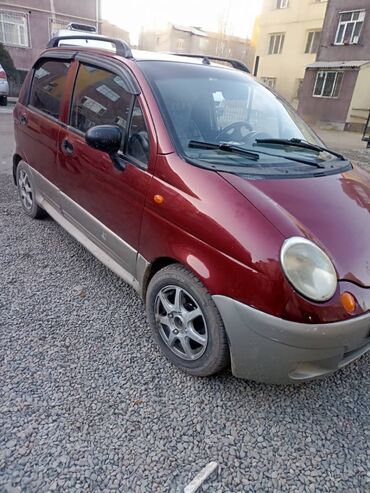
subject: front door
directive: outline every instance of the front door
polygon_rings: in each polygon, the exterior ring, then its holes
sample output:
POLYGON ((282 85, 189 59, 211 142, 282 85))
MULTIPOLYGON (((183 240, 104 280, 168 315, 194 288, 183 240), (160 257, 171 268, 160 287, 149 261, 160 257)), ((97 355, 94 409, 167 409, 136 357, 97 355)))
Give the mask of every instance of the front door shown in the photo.
POLYGON ((118 75, 102 68, 84 63, 79 62, 69 117, 69 125, 61 129, 59 136, 59 146, 60 154, 58 180, 62 195, 63 210, 66 217, 92 239, 98 246, 104 250, 130 274, 136 276, 136 262, 143 209, 153 170, 156 152, 153 137, 149 135, 148 128, 139 98, 128 91, 124 80, 118 75), (123 136, 119 159, 125 168, 122 172, 115 168, 109 155, 88 146, 85 141, 85 133, 91 127, 104 124, 116 124, 122 128, 123 136))

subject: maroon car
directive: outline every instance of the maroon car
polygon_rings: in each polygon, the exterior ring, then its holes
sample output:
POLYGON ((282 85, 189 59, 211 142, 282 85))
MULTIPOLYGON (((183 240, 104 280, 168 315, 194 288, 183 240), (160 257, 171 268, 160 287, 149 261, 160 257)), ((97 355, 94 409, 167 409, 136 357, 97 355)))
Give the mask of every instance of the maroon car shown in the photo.
POLYGON ((327 148, 286 102, 251 77, 242 63, 231 60, 229 66, 205 56, 185 57, 132 51, 124 42, 90 35, 90 47, 64 46, 76 42, 77 37, 53 38, 28 75, 14 111, 16 146, 13 162, 14 177, 25 212, 35 219, 50 215, 109 268, 136 289, 143 297, 154 338, 166 357, 180 369, 197 376, 211 375, 230 365, 234 375, 258 381, 280 383, 305 381, 334 372, 366 353, 370 347, 370 175, 352 165, 345 157, 327 148), (100 40, 115 50, 100 49, 94 45, 100 40))

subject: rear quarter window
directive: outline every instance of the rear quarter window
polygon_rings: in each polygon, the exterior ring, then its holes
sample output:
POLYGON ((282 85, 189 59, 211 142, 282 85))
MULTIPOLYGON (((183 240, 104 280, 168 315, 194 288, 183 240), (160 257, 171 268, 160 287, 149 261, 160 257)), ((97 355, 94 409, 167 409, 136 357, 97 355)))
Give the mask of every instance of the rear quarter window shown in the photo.
POLYGON ((48 60, 40 63, 36 66, 33 77, 30 94, 29 104, 46 114, 55 118, 58 119, 59 115, 61 102, 65 88, 67 75, 70 63, 62 60, 48 60))

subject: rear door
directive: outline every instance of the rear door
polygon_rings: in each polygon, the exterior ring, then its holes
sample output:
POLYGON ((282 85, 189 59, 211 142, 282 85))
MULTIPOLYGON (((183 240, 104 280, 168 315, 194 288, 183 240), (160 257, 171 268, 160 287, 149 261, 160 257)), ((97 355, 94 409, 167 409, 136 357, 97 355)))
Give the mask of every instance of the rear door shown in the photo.
POLYGON ((55 184, 57 180, 58 138, 61 125, 60 117, 62 100, 64 96, 68 71, 71 63, 69 59, 60 59, 42 58, 35 64, 28 100, 25 105, 18 104, 14 114, 17 145, 25 160, 37 173, 34 173, 37 189, 55 204, 57 202, 56 191, 50 184, 55 184))
POLYGON ((156 145, 153 133, 149 131, 148 116, 143 109, 145 102, 139 95, 133 94, 121 72, 107 69, 96 64, 84 62, 80 60, 76 68, 76 75, 67 125, 59 134, 60 163, 59 168, 59 182, 61 191, 65 194, 63 205, 64 212, 68 219, 87 234, 99 247, 103 249, 130 274, 135 276, 136 262, 143 209, 147 192, 153 171, 156 152, 156 145), (111 158, 107 154, 89 147, 85 141, 85 133, 89 128, 102 124, 115 124, 121 127, 123 135, 119 159, 125 168, 122 172, 113 166, 111 158))

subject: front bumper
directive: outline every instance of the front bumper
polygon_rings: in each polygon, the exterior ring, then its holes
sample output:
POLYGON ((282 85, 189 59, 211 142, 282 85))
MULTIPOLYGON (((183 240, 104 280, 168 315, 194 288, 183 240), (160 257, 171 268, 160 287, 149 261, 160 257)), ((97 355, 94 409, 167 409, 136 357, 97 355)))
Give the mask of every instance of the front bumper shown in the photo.
POLYGON ((370 312, 358 317, 338 322, 322 324, 309 324, 287 321, 265 313, 227 297, 215 295, 213 299, 222 317, 230 346, 232 369, 233 374, 237 377, 268 383, 284 384, 311 380, 331 373, 355 360, 370 350, 370 312))

